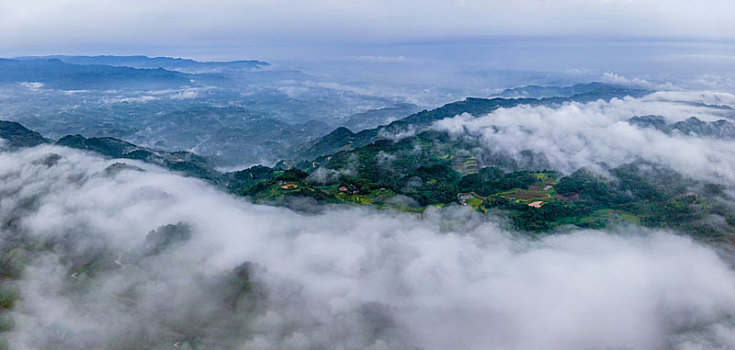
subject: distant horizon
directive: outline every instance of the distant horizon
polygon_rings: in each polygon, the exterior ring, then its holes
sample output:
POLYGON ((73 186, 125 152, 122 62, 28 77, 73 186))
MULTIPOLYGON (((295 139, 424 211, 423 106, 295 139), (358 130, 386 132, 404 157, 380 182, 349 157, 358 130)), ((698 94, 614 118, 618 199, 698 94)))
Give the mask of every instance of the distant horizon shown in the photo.
POLYGON ((133 46, 126 47, 114 44, 53 47, 21 47, 3 50, 2 58, 15 58, 31 56, 136 56, 178 58, 207 61, 262 60, 257 54, 248 54, 247 51, 256 52, 269 52, 328 49, 380 48, 401 47, 418 47, 440 45, 462 46, 469 45, 496 45, 500 44, 511 45, 538 44, 544 46, 566 44, 602 45, 639 44, 670 44, 719 45, 729 46, 735 44, 735 38, 725 38, 653 36, 645 37, 629 36, 575 35, 499 35, 497 36, 467 36, 385 42, 313 42, 234 44, 212 45, 154 45, 137 47, 133 46))
POLYGON ((440 97, 441 93, 435 94, 436 101, 449 101, 459 96, 485 96, 496 89, 542 83, 549 85, 569 85, 581 82, 599 81, 611 83, 630 83, 659 88, 668 86, 689 89, 735 91, 735 46, 732 41, 664 38, 641 38, 601 36, 519 36, 467 37, 451 40, 429 40, 400 43, 344 44, 334 43, 287 45, 283 44, 219 46, 167 46, 133 49, 123 47, 71 48, 61 49, 49 48, 20 52, 3 52, 3 56, 10 58, 22 56, 136 56, 182 58, 203 62, 262 61, 272 65, 267 69, 300 71, 332 81, 359 87, 363 85, 382 86, 401 96, 421 94, 423 89, 448 88, 453 90, 451 95, 440 97))

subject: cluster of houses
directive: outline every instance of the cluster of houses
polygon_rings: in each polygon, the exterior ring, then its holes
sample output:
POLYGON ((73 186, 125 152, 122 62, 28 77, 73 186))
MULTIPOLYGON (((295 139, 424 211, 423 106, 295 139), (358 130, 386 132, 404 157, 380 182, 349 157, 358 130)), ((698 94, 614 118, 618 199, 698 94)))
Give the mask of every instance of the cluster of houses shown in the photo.
POLYGON ((350 188, 349 188, 346 186, 341 186, 337 189, 339 189, 339 191, 348 193, 349 194, 358 194, 361 192, 354 186, 350 186, 350 188))
POLYGON ((460 205, 468 205, 467 200, 474 198, 474 195, 469 193, 462 193, 458 195, 458 201, 460 205))

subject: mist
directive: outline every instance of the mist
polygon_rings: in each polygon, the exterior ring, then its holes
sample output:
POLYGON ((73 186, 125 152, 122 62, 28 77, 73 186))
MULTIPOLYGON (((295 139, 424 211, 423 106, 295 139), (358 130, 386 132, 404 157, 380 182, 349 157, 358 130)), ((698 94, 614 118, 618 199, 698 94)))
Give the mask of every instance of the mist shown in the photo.
POLYGON ((433 208, 418 216, 360 208, 326 207, 318 214, 297 213, 288 209, 256 205, 226 194, 198 180, 182 177, 144 163, 105 159, 62 147, 41 146, 18 152, 0 152, 0 222, 6 266, 22 261, 25 267, 16 279, 4 279, 2 288, 16 288, 22 296, 10 313, 15 327, 6 335, 11 348, 256 348, 426 349, 537 348, 725 348, 735 346, 735 280, 731 254, 669 231, 620 226, 605 231, 572 229, 551 236, 513 233, 502 219, 482 216, 463 207, 433 208))

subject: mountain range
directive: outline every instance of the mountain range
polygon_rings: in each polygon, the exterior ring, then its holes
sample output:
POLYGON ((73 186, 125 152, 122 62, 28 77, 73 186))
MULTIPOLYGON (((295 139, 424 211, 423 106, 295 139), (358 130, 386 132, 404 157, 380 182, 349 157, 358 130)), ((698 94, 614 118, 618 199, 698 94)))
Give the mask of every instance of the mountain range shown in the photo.
POLYGON ((142 89, 165 89, 176 88, 193 84, 191 75, 183 73, 166 70, 162 68, 148 69, 102 65, 81 65, 66 63, 58 59, 16 60, 9 59, 0 59, 0 83, 30 83, 51 88, 73 90, 93 89, 97 90, 129 88, 142 89))
POLYGON ((49 56, 24 56, 14 58, 17 60, 27 61, 48 60, 57 60, 64 63, 80 65, 99 65, 120 66, 136 68, 147 68, 145 69, 158 68, 189 72, 211 72, 225 70, 248 70, 266 67, 270 65, 268 62, 253 60, 221 61, 209 61, 205 62, 188 59, 168 57, 151 57, 139 55, 133 56, 123 56, 103 55, 95 56, 61 55, 51 55, 49 56))
MULTIPOLYGON (((314 206, 297 198, 307 198, 315 203, 361 205, 419 213, 431 206, 465 205, 483 213, 503 212, 516 228, 532 232, 543 232, 570 225, 596 228, 619 222, 652 227, 670 227, 696 235, 715 237, 735 232, 735 220, 728 208, 719 205, 716 198, 725 194, 717 185, 695 181, 665 166, 637 161, 606 169, 610 177, 604 177, 582 168, 568 175, 547 169, 543 155, 525 152, 521 160, 501 155, 475 152, 480 146, 474 137, 457 137, 429 127, 435 121, 465 113, 476 115, 520 105, 553 105, 570 101, 588 101, 595 96, 609 96, 613 93, 644 94, 639 90, 626 90, 613 87, 568 97, 532 99, 472 98, 448 104, 433 110, 416 113, 386 125, 356 133, 341 127, 314 142, 307 142, 291 160, 282 161, 274 167, 258 166, 226 173, 215 170, 210 160, 190 152, 168 152, 140 146, 111 137, 89 138, 79 135, 65 136, 56 141, 57 145, 91 151, 112 158, 139 160, 206 180, 234 194, 247 196, 257 202, 288 206, 298 210, 314 210, 314 206), (706 219, 712 215, 726 217, 727 225, 714 225, 706 219), (412 131, 398 138, 395 133, 407 130, 412 131)), ((695 118, 669 125, 660 116, 631 117, 629 123, 642 127, 654 127, 666 132, 701 133, 717 137, 731 135, 732 125, 728 121, 704 122, 695 118)), ((5 122, 0 125, 0 135, 10 147, 24 147, 53 142, 17 123, 5 122)))

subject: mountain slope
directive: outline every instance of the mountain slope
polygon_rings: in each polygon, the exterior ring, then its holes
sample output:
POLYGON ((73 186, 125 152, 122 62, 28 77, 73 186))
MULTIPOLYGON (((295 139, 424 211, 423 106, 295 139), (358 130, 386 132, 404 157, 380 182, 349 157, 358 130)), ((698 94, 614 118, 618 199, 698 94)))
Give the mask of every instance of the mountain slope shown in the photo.
POLYGON ((177 152, 165 152, 142 147, 117 139, 108 137, 102 138, 86 138, 80 135, 69 135, 60 139, 56 144, 72 148, 91 151, 106 156, 114 158, 120 158, 135 159, 158 165, 165 168, 182 173, 186 175, 201 178, 219 184, 224 181, 222 174, 215 170, 208 159, 190 152, 179 151, 177 152))
POLYGON ((545 86, 531 85, 515 88, 506 89, 498 95, 498 97, 509 98, 536 98, 559 97, 570 97, 576 95, 592 93, 603 90, 613 88, 621 88, 625 89, 625 87, 611 84, 607 84, 597 82, 577 84, 570 86, 545 86))
POLYGON ((645 90, 596 83, 590 85, 588 90, 578 89, 584 92, 567 97, 529 98, 494 98, 490 99, 478 98, 471 98, 447 104, 441 107, 431 110, 425 110, 411 115, 386 125, 371 129, 361 131, 352 135, 346 135, 344 130, 338 129, 320 139, 316 140, 312 143, 295 149, 294 153, 299 160, 312 159, 346 149, 364 146, 382 138, 389 138, 394 135, 408 132, 413 133, 422 131, 436 121, 465 113, 477 116, 489 113, 499 108, 510 108, 522 105, 536 106, 541 105, 554 105, 566 102, 588 102, 600 99, 607 100, 628 96, 637 97, 645 95, 649 92, 645 90))
POLYGON ((5 140, 5 145, 11 148, 32 147, 40 144, 49 143, 50 141, 46 139, 39 133, 28 129, 19 123, 0 120, 0 138, 5 140))
POLYGON ((393 121, 414 113, 420 110, 416 105, 406 103, 403 103, 392 106, 383 108, 373 109, 363 112, 350 115, 341 125, 355 131, 361 131, 365 129, 373 128, 387 124, 393 121))

